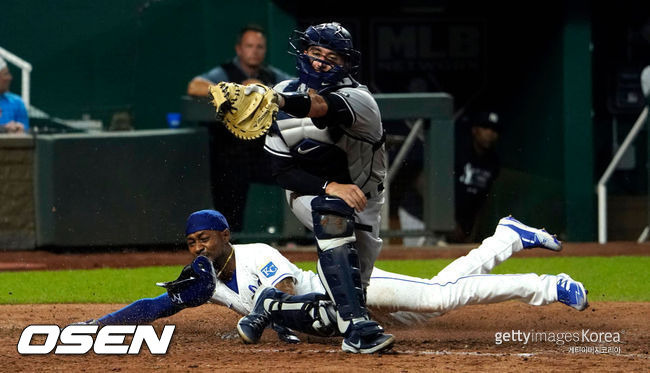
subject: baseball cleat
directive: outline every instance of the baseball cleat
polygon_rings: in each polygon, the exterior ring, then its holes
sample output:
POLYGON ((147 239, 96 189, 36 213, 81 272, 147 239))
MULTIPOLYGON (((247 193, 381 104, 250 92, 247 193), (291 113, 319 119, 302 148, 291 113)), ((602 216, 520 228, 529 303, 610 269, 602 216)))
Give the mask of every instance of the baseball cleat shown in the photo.
POLYGON ((576 309, 582 311, 589 306, 587 299, 588 292, 580 282, 574 280, 567 274, 562 273, 557 275, 558 279, 557 284, 557 295, 558 301, 576 309))
POLYGON ((351 330, 349 332, 347 337, 345 337, 342 343, 342 350, 346 352, 367 354, 389 350, 393 346, 395 339, 393 335, 389 334, 384 334, 383 328, 375 321, 368 320, 354 323, 350 326, 351 330))
POLYGON ((244 343, 251 344, 257 343, 261 337, 265 329, 271 322, 270 315, 265 306, 267 302, 271 302, 276 293, 275 287, 269 287, 258 291, 255 296, 257 297, 252 310, 248 315, 241 318, 237 325, 238 332, 244 343))
POLYGON ((522 223, 511 216, 501 218, 498 225, 510 228, 512 230, 519 235, 524 249, 529 249, 539 247, 554 251, 562 251, 562 244, 555 236, 550 234, 544 229, 539 229, 530 227, 522 223))

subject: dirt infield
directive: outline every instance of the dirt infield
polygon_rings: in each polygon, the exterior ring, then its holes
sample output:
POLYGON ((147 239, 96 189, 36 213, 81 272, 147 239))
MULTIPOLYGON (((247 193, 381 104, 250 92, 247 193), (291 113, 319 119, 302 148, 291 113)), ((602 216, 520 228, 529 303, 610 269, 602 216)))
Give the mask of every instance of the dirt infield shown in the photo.
POLYGON ((63 370, 70 371, 201 371, 256 372, 272 370, 299 372, 346 371, 382 371, 397 372, 433 371, 630 371, 647 372, 650 367, 648 352, 650 327, 647 322, 650 303, 598 303, 581 313, 560 304, 541 307, 534 307, 514 302, 466 307, 431 320, 416 328, 386 326, 398 339, 391 353, 369 356, 350 355, 340 351, 340 339, 304 338, 298 346, 281 343, 270 329, 266 331, 259 345, 243 345, 237 336, 234 326, 239 316, 223 307, 208 305, 184 311, 171 317, 153 323, 159 333, 165 324, 176 324, 176 329, 167 356, 151 355, 145 347, 138 356, 103 356, 92 353, 80 356, 46 355, 19 356, 16 347, 21 331, 30 323, 53 323, 61 326, 114 310, 122 305, 20 305, 0 306, 3 317, 0 323, 0 353, 3 357, 2 372, 63 370), (496 332, 543 332, 548 340, 526 343, 521 341, 496 344, 496 332), (550 334, 575 333, 581 337, 586 330, 588 340, 561 344, 548 341, 550 334), (620 333, 620 342, 591 342, 594 333, 620 333), (586 350, 598 347, 600 353, 586 350))
MULTIPOLYGON (((28 324, 55 324, 64 326, 77 321, 99 316, 123 306, 119 304, 0 305, 0 353, 3 362, 0 371, 199 371, 212 370, 234 372, 277 370, 286 371, 397 371, 401 372, 430 371, 650 371, 650 326, 647 321, 650 313, 650 303, 595 303, 582 313, 560 304, 535 307, 513 301, 499 304, 471 306, 456 310, 415 327, 384 325, 398 339, 393 351, 382 355, 362 356, 343 353, 340 349, 340 339, 327 339, 302 336, 303 344, 289 345, 279 342, 273 331, 267 330, 259 345, 243 345, 236 334, 235 325, 239 316, 232 311, 215 305, 208 305, 186 310, 169 318, 156 321, 154 325, 159 333, 165 324, 177 325, 167 356, 151 355, 146 348, 137 356, 71 355, 20 356, 16 346, 22 331, 28 324), (564 344, 556 341, 568 338, 572 339, 564 344)), ((163 252, 124 252, 102 253, 0 252, 0 270, 57 269, 186 264, 190 258, 189 253, 179 250, 163 252)), ((587 244, 567 244, 561 254, 535 250, 518 253, 516 257, 556 255, 650 255, 648 244, 615 243, 607 245, 587 244)), ((458 257, 468 251, 472 246, 440 248, 407 249, 387 247, 382 254, 381 259, 458 257)), ((291 260, 314 260, 316 255, 312 251, 282 250, 291 260)))

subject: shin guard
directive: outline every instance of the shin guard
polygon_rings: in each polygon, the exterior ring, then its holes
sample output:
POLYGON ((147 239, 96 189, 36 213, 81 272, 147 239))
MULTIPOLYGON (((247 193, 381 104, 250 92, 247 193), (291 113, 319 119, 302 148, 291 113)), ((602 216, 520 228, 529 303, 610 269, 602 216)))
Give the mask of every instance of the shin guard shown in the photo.
POLYGON ((318 293, 312 293, 296 296, 285 294, 278 291, 278 295, 270 302, 266 308, 270 315, 271 319, 274 323, 296 331, 312 335, 321 336, 333 336, 337 334, 336 321, 336 314, 332 303, 326 295, 318 293))
POLYGON ((340 333, 345 335, 348 331, 351 321, 368 320, 368 313, 366 308, 360 275, 359 260, 355 246, 354 224, 353 215, 354 210, 338 197, 321 196, 312 199, 312 216, 314 224, 314 230, 318 245, 318 274, 328 294, 334 302, 338 311, 337 323, 340 333))

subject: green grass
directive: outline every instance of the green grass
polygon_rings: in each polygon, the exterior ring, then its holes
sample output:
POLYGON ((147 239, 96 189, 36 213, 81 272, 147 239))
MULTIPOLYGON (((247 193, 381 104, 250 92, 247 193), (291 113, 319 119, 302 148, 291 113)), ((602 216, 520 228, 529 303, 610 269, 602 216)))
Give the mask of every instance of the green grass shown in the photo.
MULTIPOLYGON (((157 296, 163 292, 162 288, 155 286, 156 282, 174 280, 178 275, 183 266, 165 266, 128 269, 101 269, 93 270, 8 272, 0 273, 0 304, 53 303, 127 303, 140 298, 157 296)), ((573 278, 583 282, 590 292, 590 301, 650 301, 650 270, 650 257, 617 256, 610 257, 512 258, 496 267, 493 273, 497 274, 512 273, 522 273, 555 274, 563 272, 570 274, 573 278)), ((378 261, 377 266, 386 270, 429 279, 453 260, 449 259, 437 259, 435 260, 410 260, 378 261)), ((298 266, 304 269, 315 271, 315 262, 299 262, 298 266)))
POLYGON ((163 293, 163 289, 155 285, 156 282, 173 280, 179 275, 183 266, 164 266, 162 267, 146 267, 130 269, 107 269, 85 270, 7 272, 0 274, 0 304, 25 303, 128 303, 139 298, 156 296, 163 293))

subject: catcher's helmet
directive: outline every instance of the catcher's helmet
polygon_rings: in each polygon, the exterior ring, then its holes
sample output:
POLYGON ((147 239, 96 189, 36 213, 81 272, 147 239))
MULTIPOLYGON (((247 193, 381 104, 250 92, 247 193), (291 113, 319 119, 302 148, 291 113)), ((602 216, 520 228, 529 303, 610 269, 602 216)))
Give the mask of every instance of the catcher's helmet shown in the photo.
MULTIPOLYGON (((309 88, 320 89, 338 83, 346 76, 355 74, 359 67, 361 54, 358 50, 354 49, 350 33, 338 23, 331 22, 310 26, 304 31, 295 30, 290 40, 289 44, 290 48, 289 53, 296 56, 300 82, 307 84, 309 88), (332 50, 339 54, 345 61, 343 65, 333 65, 329 71, 325 72, 318 72, 313 69, 311 62, 313 58, 308 56, 304 53, 309 46, 318 46, 332 50)), ((327 61, 321 60, 321 62, 332 65, 327 61)))

